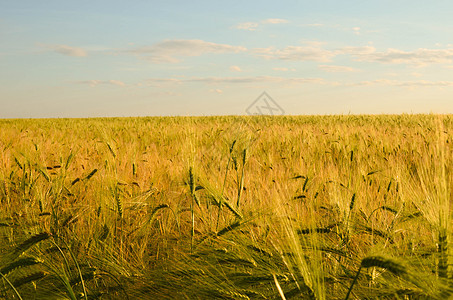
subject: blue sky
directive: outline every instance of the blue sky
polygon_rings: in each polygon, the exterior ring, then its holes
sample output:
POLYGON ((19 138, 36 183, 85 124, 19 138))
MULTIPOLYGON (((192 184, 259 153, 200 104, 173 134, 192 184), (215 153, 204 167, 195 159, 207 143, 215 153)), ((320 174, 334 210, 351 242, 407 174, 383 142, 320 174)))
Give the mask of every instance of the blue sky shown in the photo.
POLYGON ((0 1, 0 118, 186 115, 205 115, 246 114, 246 109, 265 90, 287 114, 312 114, 453 113, 453 2, 449 1, 232 1, 48 1, 0 1))

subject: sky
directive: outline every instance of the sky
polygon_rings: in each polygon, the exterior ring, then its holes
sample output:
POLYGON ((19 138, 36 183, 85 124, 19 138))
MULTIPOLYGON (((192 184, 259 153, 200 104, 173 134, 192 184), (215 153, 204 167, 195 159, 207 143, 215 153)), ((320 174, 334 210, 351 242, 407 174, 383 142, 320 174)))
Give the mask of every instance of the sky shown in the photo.
POLYGON ((42 118, 91 117, 247 115, 252 107, 276 106, 280 109, 268 111, 289 115, 438 113, 453 113, 453 1, 408 1, 404 0, 358 1, 248 1, 244 0, 210 1, 80 0, 76 1, 58 0, 0 0, 0 118, 42 118), (261 100, 264 91, 267 98, 261 100))

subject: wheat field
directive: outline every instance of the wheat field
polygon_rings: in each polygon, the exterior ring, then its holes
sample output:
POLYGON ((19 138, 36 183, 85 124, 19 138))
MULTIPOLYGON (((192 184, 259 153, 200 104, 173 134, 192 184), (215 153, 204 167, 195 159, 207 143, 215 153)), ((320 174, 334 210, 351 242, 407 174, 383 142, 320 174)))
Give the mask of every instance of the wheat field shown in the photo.
POLYGON ((339 116, 154 117, 140 118, 0 120, 0 298, 5 299, 449 299, 453 294, 450 245, 452 238, 451 217, 453 145, 453 117, 449 115, 402 115, 358 116, 339 116))

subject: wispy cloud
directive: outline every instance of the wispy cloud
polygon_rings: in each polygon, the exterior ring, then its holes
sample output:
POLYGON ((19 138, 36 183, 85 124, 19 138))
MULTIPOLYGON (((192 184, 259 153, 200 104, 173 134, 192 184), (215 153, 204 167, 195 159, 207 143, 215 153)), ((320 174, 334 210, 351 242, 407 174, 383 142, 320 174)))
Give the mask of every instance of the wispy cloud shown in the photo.
MULTIPOLYGON (((371 86, 375 85, 401 87, 405 88, 440 87, 453 87, 453 81, 439 81, 417 80, 413 80, 403 81, 405 80, 380 79, 354 82, 336 81, 331 81, 323 78, 309 77, 292 77, 270 76, 249 76, 231 77, 228 76, 224 77, 192 77, 170 78, 150 78, 135 85, 141 87, 147 86, 152 87, 165 87, 169 88, 174 85, 189 84, 193 83, 213 85, 216 87, 209 90, 219 94, 224 92, 219 87, 223 85, 244 84, 270 84, 275 83, 290 86, 299 86, 302 84, 311 84, 337 86, 371 86)), ((118 80, 85 80, 74 83, 88 85, 92 87, 96 87, 100 85, 111 85, 123 87, 132 85, 127 85, 123 82, 118 80)))
POLYGON ((330 61, 335 56, 335 52, 324 49, 318 46, 289 46, 282 49, 266 48, 258 48, 253 50, 255 54, 261 57, 268 59, 275 59, 295 61, 311 61, 326 62, 330 61))
POLYGON ((238 66, 232 65, 234 66, 230 66, 230 71, 236 72, 240 72, 243 70, 238 66))
MULTIPOLYGON (((304 46, 291 46, 281 49, 264 48, 253 50, 259 55, 265 58, 281 59, 286 60, 295 60, 330 61, 335 57, 341 55, 350 55, 355 61, 383 63, 388 64, 405 64, 419 67, 431 64, 449 64, 453 63, 453 48, 441 49, 433 49, 421 48, 410 51, 406 51, 392 48, 382 51, 378 51, 374 46, 354 46, 344 47, 334 50, 328 50, 324 48, 322 43, 312 42, 304 46)), ((323 69, 328 67, 319 66, 323 69)), ((335 69, 331 68, 332 72, 335 69)), ((345 68, 343 71, 347 71, 345 68)))
POLYGON ((359 27, 353 27, 352 29, 354 34, 359 35, 360 35, 360 32, 361 28, 359 27))
POLYGON ((311 24, 306 24, 301 26, 314 27, 321 27, 325 25, 321 23, 309 23, 311 24))
POLYGON ((258 28, 260 24, 280 24, 289 23, 289 21, 285 19, 275 18, 271 18, 263 20, 262 20, 258 22, 243 22, 238 24, 233 28, 237 29, 242 30, 254 31, 258 28))
POLYGON ((79 47, 74 47, 66 45, 45 45, 41 44, 40 46, 60 54, 69 56, 78 57, 86 57, 88 52, 84 49, 79 47))
POLYGON ((236 29, 242 30, 255 31, 257 28, 259 24, 254 22, 242 22, 244 23, 240 23, 235 26, 236 29))
POLYGON ((261 21, 261 23, 266 24, 275 24, 288 23, 289 21, 285 19, 273 18, 269 18, 271 19, 268 19, 261 21))
POLYGON ((145 81, 150 85, 159 84, 164 82, 167 83, 179 84, 184 83, 194 83, 217 84, 236 84, 259 83, 273 83, 302 84, 306 83, 317 84, 338 84, 335 82, 329 82, 321 78, 308 78, 298 77, 294 78, 290 77, 264 76, 252 76, 248 77, 201 77, 179 78, 150 78, 145 81))
POLYGON ((358 61, 363 61, 376 62, 390 64, 407 64, 417 66, 424 66, 430 64, 453 63, 453 49, 431 49, 421 48, 411 51, 405 51, 391 48, 384 51, 378 51, 373 47, 355 47, 343 48, 343 52, 350 54, 358 61))
POLYGON ((347 46, 349 47, 344 47, 337 50, 336 51, 337 54, 349 54, 358 57, 363 56, 376 52, 376 48, 371 46, 347 46))
POLYGON ((350 67, 345 66, 333 65, 319 65, 318 67, 322 70, 328 72, 355 72, 359 71, 358 69, 350 67))
POLYGON ((184 57, 199 56, 208 53, 236 53, 248 50, 245 47, 214 43, 201 40, 166 40, 159 43, 149 46, 136 47, 136 48, 123 51, 123 52, 137 55, 145 59, 155 63, 175 63, 180 61, 179 57, 184 57))
POLYGON ((453 81, 430 81, 424 80, 402 81, 398 80, 380 79, 376 79, 378 80, 364 81, 363 81, 351 84, 350 85, 356 86, 379 85, 383 85, 403 87, 412 87, 410 88, 417 87, 446 87, 453 86, 453 81))
POLYGON ((112 85, 119 86, 123 86, 127 85, 123 82, 118 80, 86 80, 84 81, 77 81, 76 83, 80 84, 84 84, 88 85, 92 87, 95 87, 99 85, 112 85))
POLYGON ((111 84, 119 86, 125 86, 125 83, 121 81, 117 80, 109 80, 108 83, 111 84))
POLYGON ((272 68, 272 70, 277 71, 287 72, 288 71, 295 71, 297 70, 293 68, 279 67, 274 67, 276 68, 272 68))
POLYGON ((184 81, 192 82, 215 83, 275 83, 325 83, 325 80, 321 78, 292 78, 269 76, 255 76, 251 77, 207 77, 191 78, 184 81))

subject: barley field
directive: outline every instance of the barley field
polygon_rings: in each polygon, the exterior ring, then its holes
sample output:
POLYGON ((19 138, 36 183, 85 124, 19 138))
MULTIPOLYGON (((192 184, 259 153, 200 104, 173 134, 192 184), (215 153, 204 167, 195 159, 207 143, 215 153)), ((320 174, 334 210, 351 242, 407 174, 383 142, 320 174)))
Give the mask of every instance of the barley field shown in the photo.
POLYGON ((451 204, 453 149, 453 117, 449 115, 346 115, 342 116, 153 117, 139 118, 0 120, 0 299, 447 299, 453 296, 451 204))

